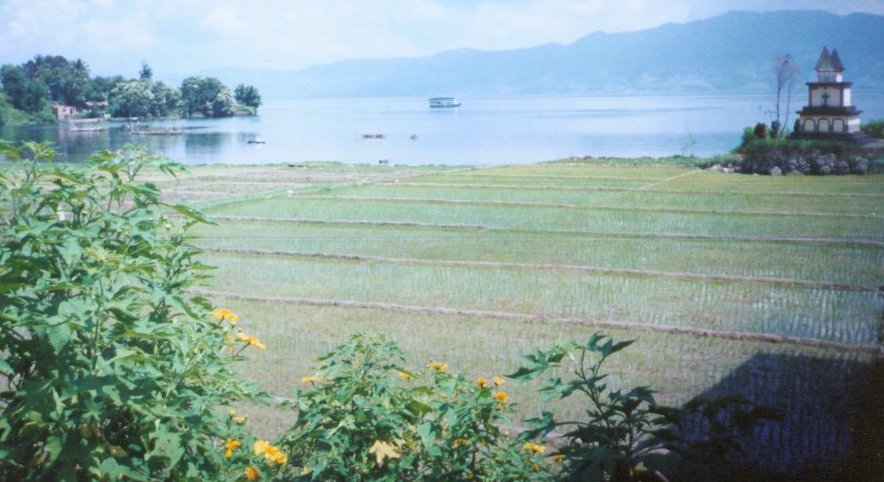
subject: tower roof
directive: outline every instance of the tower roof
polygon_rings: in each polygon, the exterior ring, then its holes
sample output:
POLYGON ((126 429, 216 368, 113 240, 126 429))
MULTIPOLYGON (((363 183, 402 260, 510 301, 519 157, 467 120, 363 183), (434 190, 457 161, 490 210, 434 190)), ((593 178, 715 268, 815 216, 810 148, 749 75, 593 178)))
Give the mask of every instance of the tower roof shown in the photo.
POLYGON ((842 63, 838 54, 837 49, 833 49, 832 53, 831 54, 831 60, 835 71, 836 71, 840 72, 844 70, 842 63))
POLYGON ((830 54, 827 48, 825 46, 821 53, 815 69, 817 72, 826 71, 842 72, 844 69, 836 49, 830 54))

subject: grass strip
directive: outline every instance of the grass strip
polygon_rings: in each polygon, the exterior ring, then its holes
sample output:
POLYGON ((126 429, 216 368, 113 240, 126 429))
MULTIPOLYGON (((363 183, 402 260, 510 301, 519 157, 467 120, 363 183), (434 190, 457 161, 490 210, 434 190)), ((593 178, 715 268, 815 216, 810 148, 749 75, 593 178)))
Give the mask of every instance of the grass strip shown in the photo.
POLYGON ((191 293, 202 296, 276 303, 297 304, 315 306, 353 308, 430 315, 461 316, 541 323, 546 324, 574 324, 606 329, 631 330, 692 336, 693 337, 762 342, 772 344, 785 344, 797 346, 834 349, 839 351, 868 353, 884 359, 884 345, 861 345, 799 337, 750 332, 726 331, 622 321, 615 321, 565 317, 551 317, 522 313, 481 310, 468 310, 453 308, 409 305, 394 303, 366 302, 347 300, 292 297, 255 296, 232 292, 198 289, 192 289, 191 293))
POLYGON ((574 271, 606 275, 657 277, 690 280, 741 282, 747 282, 839 291, 877 292, 881 288, 856 284, 812 281, 788 278, 743 276, 720 274, 705 274, 651 270, 607 268, 597 266, 538 263, 501 262, 489 261, 472 261, 440 259, 402 258, 366 255, 355 255, 351 254, 252 249, 223 248, 203 247, 205 251, 243 255, 276 256, 365 262, 377 262, 393 264, 439 266, 503 268, 552 271, 574 271))
POLYGON ((356 225, 388 226, 405 227, 435 228, 444 229, 462 229, 477 230, 492 229, 486 225, 470 224, 441 224, 410 222, 377 221, 341 220, 331 220, 296 218, 269 218, 246 216, 224 215, 216 215, 211 217, 216 220, 248 221, 278 223, 315 224, 356 225))
POLYGON ((409 227, 439 229, 451 229, 484 230, 504 233, 540 235, 544 234, 557 235, 584 236, 607 238, 638 239, 651 238, 720 241, 756 242, 801 243, 825 244, 854 247, 884 248, 884 240, 876 238, 841 238, 819 237, 784 237, 762 236, 723 236, 696 234, 664 233, 647 232, 639 233, 594 232, 570 230, 524 230, 509 228, 496 228, 479 224, 445 224, 356 220, 332 220, 297 218, 272 218, 252 216, 220 215, 212 215, 213 220, 250 221, 271 223, 283 223, 329 225, 353 225, 409 227))
POLYGON ((796 212, 789 211, 783 212, 744 210, 718 210, 675 208, 660 208, 626 207, 595 205, 583 205, 533 202, 489 201, 460 200, 436 198, 375 197, 313 195, 296 195, 298 199, 354 201, 364 202, 385 203, 442 204, 506 207, 530 207, 584 210, 626 212, 630 211, 663 213, 761 216, 814 217, 827 217, 865 219, 884 220, 884 216, 874 215, 842 213, 796 212))
POLYGON ((671 189, 651 191, 637 187, 581 186, 533 185, 489 184, 463 183, 403 182, 392 181, 394 182, 382 182, 378 184, 390 184, 399 187, 429 187, 475 189, 526 190, 559 190, 594 191, 648 192, 654 194, 683 194, 734 195, 772 195, 795 196, 826 197, 832 196, 845 197, 866 197, 879 198, 884 197, 884 193, 827 192, 789 191, 758 191, 736 190, 719 191, 715 190, 683 190, 671 189))

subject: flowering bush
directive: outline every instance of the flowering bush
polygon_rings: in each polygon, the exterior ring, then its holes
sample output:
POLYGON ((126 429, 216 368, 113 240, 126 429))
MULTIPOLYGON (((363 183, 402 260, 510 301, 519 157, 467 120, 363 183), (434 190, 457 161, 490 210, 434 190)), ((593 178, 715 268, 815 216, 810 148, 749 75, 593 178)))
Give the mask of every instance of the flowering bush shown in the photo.
POLYGON ((281 480, 544 480, 552 478, 543 458, 545 448, 541 445, 511 438, 501 431, 501 426, 508 423, 513 403, 503 390, 501 378, 470 380, 463 376, 449 373, 448 366, 438 361, 430 362, 421 370, 408 370, 401 349, 381 335, 360 334, 319 359, 320 365, 315 375, 304 377, 305 387, 297 392, 297 416, 295 424, 283 436, 280 443, 290 457, 281 480))
POLYGON ((0 145, 0 156, 13 161, 12 168, 0 174, 0 352, 5 353, 0 363, 0 480, 176 480, 215 479, 223 468, 225 451, 219 449, 227 420, 219 407, 259 396, 255 389, 241 382, 230 367, 239 356, 229 350, 253 341, 231 339, 233 318, 219 310, 212 317, 209 302, 185 291, 203 276, 196 249, 189 245, 184 233, 194 223, 207 221, 200 212, 182 205, 163 204, 156 186, 136 180, 139 173, 148 166, 173 174, 182 168, 137 151, 95 154, 87 166, 52 165, 53 150, 42 144, 27 143, 21 146, 0 145))

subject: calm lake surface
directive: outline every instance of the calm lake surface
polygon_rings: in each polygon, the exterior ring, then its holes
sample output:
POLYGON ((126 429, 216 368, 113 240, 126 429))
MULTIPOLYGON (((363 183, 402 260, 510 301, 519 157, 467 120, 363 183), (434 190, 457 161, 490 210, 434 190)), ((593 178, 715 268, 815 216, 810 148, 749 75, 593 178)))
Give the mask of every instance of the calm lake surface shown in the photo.
MULTIPOLYGON (((395 164, 479 164, 529 163, 573 156, 664 156, 678 154, 714 155, 724 153, 738 145, 743 127, 761 120, 770 122, 771 96, 729 96, 633 96, 466 98, 457 99, 464 104, 457 109, 429 109, 426 98, 323 99, 268 101, 255 118, 202 119, 143 122, 160 127, 185 129, 186 134, 171 136, 133 136, 123 128, 123 123, 108 122, 108 130, 97 132, 72 132, 56 126, 0 128, 0 138, 13 141, 33 140, 55 142, 63 159, 78 162, 100 149, 118 149, 127 144, 145 144, 150 150, 187 164, 223 163, 242 164, 317 161, 340 161, 348 163, 374 163, 383 158, 395 164), (365 139, 361 134, 384 134, 384 139, 365 139), (254 139, 264 140, 266 144, 249 144, 254 139)), ((884 95, 855 93, 854 97, 863 119, 884 118, 884 95)), ((799 109, 806 100, 801 92, 793 100, 792 112, 799 109)))

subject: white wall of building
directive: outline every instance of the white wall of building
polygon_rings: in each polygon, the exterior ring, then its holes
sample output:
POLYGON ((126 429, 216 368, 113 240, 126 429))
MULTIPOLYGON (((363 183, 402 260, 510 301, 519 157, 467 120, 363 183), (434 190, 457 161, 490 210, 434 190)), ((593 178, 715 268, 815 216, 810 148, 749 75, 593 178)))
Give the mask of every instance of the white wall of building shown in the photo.
POLYGON ((842 106, 841 92, 840 89, 837 89, 830 87, 811 90, 811 107, 830 106, 842 106), (829 96, 827 102, 825 101, 824 96, 827 92, 829 96))

